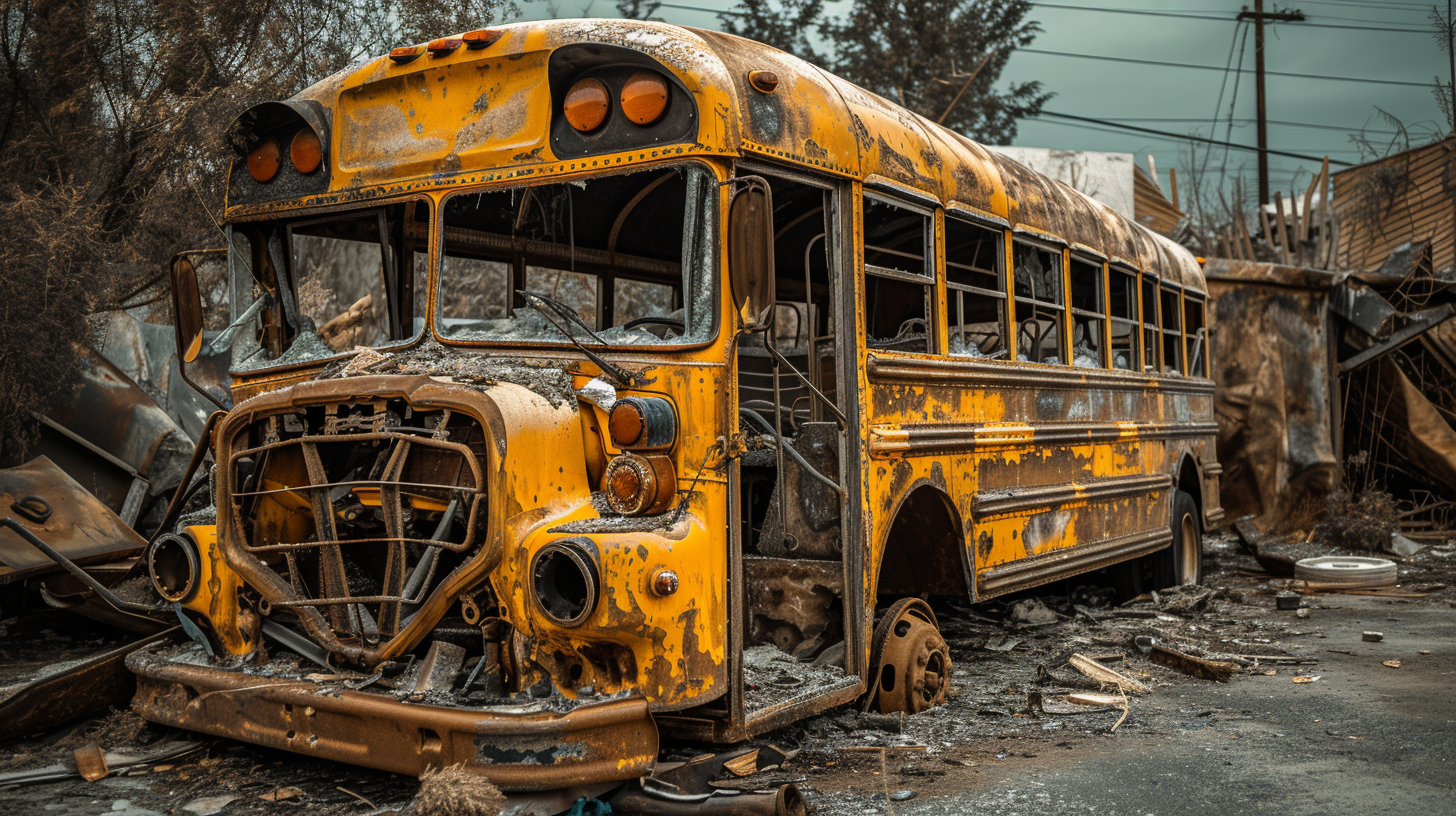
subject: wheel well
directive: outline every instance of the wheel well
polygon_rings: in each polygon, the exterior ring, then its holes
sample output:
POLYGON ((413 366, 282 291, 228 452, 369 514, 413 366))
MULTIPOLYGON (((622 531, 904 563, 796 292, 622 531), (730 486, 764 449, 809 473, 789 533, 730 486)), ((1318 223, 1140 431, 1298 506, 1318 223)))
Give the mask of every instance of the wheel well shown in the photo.
POLYGON ((877 586, 878 595, 896 597, 918 596, 924 594, 969 597, 966 580, 964 543, 958 514, 946 494, 928 483, 915 488, 901 501, 887 536, 880 564, 877 586))
POLYGON ((1191 496, 1200 515, 1200 524, 1203 510, 1202 491, 1202 485, 1198 467, 1193 456, 1184 456, 1178 472, 1176 485, 1177 489, 1191 496))

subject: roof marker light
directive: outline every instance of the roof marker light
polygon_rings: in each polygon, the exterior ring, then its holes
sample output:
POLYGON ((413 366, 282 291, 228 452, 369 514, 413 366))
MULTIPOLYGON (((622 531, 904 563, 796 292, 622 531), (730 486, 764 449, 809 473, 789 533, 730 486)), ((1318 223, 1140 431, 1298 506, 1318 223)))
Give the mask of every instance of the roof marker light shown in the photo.
POLYGON ((499 30, 486 28, 469 32, 461 36, 468 49, 484 49, 496 42, 502 36, 503 32, 499 30))
POLYGON ((749 71, 748 79, 749 83, 754 89, 766 94, 774 92, 779 82, 777 74, 771 71, 763 70, 749 71))
POLYGON ((426 47, 428 51, 432 56, 439 57, 448 55, 456 50, 461 46, 462 42, 461 38, 442 38, 431 41, 426 47))
POLYGON ((419 57, 424 51, 423 47, 419 46, 406 46, 392 49, 388 58, 397 64, 405 64, 419 57))

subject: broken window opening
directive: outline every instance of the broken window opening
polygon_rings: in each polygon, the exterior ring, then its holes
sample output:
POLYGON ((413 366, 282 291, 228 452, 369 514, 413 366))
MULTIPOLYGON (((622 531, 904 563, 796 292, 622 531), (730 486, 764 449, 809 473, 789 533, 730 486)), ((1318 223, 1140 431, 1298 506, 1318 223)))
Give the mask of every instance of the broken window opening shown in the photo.
MULTIPOLYGON (((522 289, 560 301, 611 345, 652 345, 698 343, 710 339, 715 328, 715 257, 712 239, 716 197, 712 178, 703 168, 687 165, 529 187, 456 194, 444 205, 437 323, 444 338, 465 341, 565 342, 552 320, 524 304, 522 289)), ((596 346, 597 340, 580 333, 576 338, 596 346)))
POLYGON ((1180 293, 1165 283, 1161 289, 1161 309, 1163 340, 1163 374, 1181 374, 1183 370, 1183 346, 1180 293))
POLYGON ((1184 302, 1186 359, 1188 363, 1188 376, 1207 377, 1207 331, 1205 321, 1205 304, 1203 300, 1185 293, 1184 302))
POLYGON ((1070 261, 1071 309, 1073 322, 1072 363, 1076 367, 1096 368, 1106 367, 1103 333, 1106 310, 1103 305, 1102 264, 1081 259, 1074 256, 1070 261))
POLYGON ((274 301, 258 312, 252 326, 241 326, 231 337, 234 370, 245 370, 324 359, 360 346, 384 347, 416 338, 424 325, 423 293, 427 284, 429 202, 415 201, 335 215, 271 222, 249 222, 232 226, 229 238, 234 320, 242 319, 258 299, 267 295, 274 301))
POLYGON ((1137 308, 1137 281, 1134 273, 1114 268, 1108 270, 1110 295, 1109 304, 1109 321, 1111 332, 1110 358, 1113 369, 1138 371, 1139 354, 1137 308))
POLYGON ((945 219, 945 244, 949 350, 952 355, 984 358, 1003 357, 1007 351, 1005 286, 1002 274, 1004 234, 947 215, 945 219))
POLYGON ((935 352, 931 326, 934 277, 933 229, 930 215, 866 195, 863 200, 864 273, 867 348, 924 353, 935 352))
POLYGON ((1018 241, 1013 244, 1013 261, 1016 299, 1018 360, 1060 365, 1066 358, 1063 349, 1063 337, 1065 314, 1062 284, 1062 255, 1060 251, 1018 241))
POLYGON ((1142 277, 1141 306, 1141 317, 1143 329, 1144 349, 1143 369, 1145 373, 1155 374, 1160 371, 1159 358, 1160 345, 1159 340, 1158 303, 1157 279, 1149 274, 1142 277))

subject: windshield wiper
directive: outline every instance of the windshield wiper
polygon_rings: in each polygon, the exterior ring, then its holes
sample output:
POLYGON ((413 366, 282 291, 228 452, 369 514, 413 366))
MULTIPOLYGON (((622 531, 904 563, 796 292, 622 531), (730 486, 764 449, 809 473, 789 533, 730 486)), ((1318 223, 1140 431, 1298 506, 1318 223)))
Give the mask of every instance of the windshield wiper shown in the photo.
POLYGON ((525 305, 536 310, 590 360, 624 387, 633 387, 638 384, 636 375, 608 361, 585 346, 568 330, 551 317, 552 312, 578 326, 604 347, 612 346, 592 330, 572 308, 550 297, 522 289, 517 291, 525 300, 525 305))
POLYGON ((218 334, 209 346, 207 353, 211 356, 227 349, 231 346, 235 334, 244 326, 254 321, 264 308, 270 308, 275 304, 271 293, 264 292, 258 299, 241 314, 239 318, 218 334))

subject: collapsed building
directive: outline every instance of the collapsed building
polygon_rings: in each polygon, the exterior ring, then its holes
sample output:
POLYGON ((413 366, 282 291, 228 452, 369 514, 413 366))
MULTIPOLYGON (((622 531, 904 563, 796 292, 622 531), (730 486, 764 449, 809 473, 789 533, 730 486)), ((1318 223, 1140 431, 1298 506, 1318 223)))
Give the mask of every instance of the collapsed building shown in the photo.
POLYGON ((1218 352, 1214 359, 1221 457, 1225 464, 1223 499, 1231 518, 1253 515, 1265 530, 1300 524, 1335 490, 1388 492, 1396 500, 1402 532, 1413 538, 1445 536, 1456 522, 1456 326, 1456 271, 1453 267, 1453 216, 1456 212, 1456 140, 1447 140, 1317 178, 1301 202, 1277 200, 1272 212, 1261 211, 1263 245, 1258 253, 1240 218, 1218 245, 1232 257, 1210 259, 1206 266, 1218 352))

